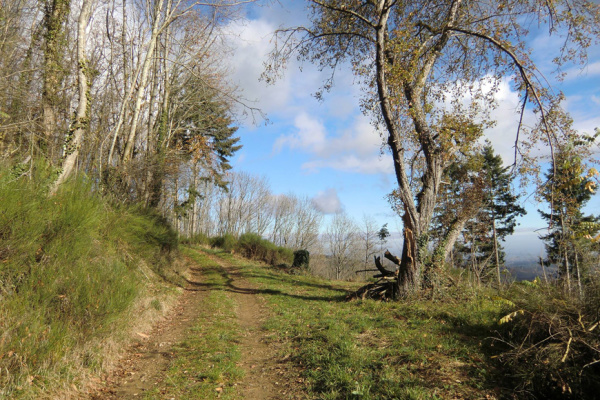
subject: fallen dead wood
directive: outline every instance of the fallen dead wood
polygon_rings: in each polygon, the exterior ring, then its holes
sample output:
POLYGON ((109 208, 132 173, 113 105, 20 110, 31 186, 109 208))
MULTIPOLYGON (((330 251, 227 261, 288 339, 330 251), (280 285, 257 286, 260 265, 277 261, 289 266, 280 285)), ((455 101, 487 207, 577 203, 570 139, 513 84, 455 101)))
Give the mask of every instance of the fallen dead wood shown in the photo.
POLYGON ((384 267, 379 256, 374 256, 375 269, 362 270, 358 272, 375 271, 379 273, 374 275, 372 277, 378 279, 376 282, 367 284, 348 296, 346 300, 361 299, 367 299, 385 300, 396 299, 398 292, 398 275, 400 260, 388 251, 387 250, 383 256, 398 266, 395 270, 389 270, 384 267))

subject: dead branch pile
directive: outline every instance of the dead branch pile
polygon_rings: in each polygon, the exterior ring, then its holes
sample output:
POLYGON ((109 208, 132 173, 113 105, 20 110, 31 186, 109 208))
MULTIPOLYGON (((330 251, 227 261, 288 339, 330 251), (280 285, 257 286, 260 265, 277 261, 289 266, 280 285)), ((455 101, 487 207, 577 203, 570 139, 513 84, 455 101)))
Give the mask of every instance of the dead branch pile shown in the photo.
POLYGON ((376 282, 365 285, 347 297, 348 300, 359 299, 364 299, 389 300, 396 299, 398 295, 398 273, 400 265, 400 260, 395 256, 386 250, 384 257, 393 262, 396 266, 395 270, 389 270, 384 267, 381 262, 381 257, 377 256, 374 256, 374 260, 376 269, 370 269, 357 271, 357 273, 368 271, 372 271, 379 272, 372 277, 378 279, 376 282))

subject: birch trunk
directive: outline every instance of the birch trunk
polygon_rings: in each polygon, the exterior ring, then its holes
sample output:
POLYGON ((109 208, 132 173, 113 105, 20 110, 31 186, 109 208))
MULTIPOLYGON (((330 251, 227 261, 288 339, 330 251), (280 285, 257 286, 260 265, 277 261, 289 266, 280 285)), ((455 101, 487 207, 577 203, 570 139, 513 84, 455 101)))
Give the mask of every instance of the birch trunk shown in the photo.
POLYGON ((133 112, 132 121, 122 158, 122 163, 125 164, 131 159, 135 140, 138 122, 145 90, 147 83, 150 68, 153 62, 153 57, 161 26, 161 15, 163 11, 164 0, 159 0, 159 1, 155 9, 155 13, 150 41, 145 57, 141 75, 138 83, 138 87, 135 104, 133 112))
POLYGON ((94 0, 83 0, 83 2, 78 22, 77 50, 78 68, 78 79, 79 101, 74 122, 72 127, 65 140, 65 151, 60 175, 53 185, 50 192, 51 194, 55 193, 60 186, 72 173, 75 167, 80 147, 85 131, 89 124, 89 106, 90 100, 89 96, 88 67, 85 50, 86 46, 86 32, 94 0))
POLYGON ((62 54, 61 53, 62 46, 61 43, 64 33, 64 25, 68 18, 71 4, 71 0, 54 0, 47 4, 44 17, 45 37, 44 50, 42 94, 41 102, 42 110, 42 125, 44 138, 40 145, 47 150, 47 156, 52 160, 55 152, 57 120, 57 98, 62 80, 60 76, 62 54))

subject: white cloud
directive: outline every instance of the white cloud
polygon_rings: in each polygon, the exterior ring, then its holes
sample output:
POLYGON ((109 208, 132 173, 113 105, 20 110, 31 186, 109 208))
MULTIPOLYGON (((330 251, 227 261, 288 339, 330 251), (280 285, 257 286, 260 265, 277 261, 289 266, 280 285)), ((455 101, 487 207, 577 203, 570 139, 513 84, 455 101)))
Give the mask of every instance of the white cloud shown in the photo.
POLYGON ((574 128, 580 132, 588 134, 593 134, 596 128, 600 128, 600 116, 598 117, 577 120, 574 124, 574 128))
POLYGON ((351 126, 343 130, 337 136, 329 134, 324 124, 319 120, 306 113, 302 113, 295 118, 294 126, 297 130, 293 134, 279 136, 274 145, 274 151, 282 151, 285 147, 302 150, 310 155, 311 159, 302 165, 303 169, 312 172, 325 168, 330 168, 341 171, 365 174, 390 173, 394 170, 391 158, 386 155, 380 155, 382 140, 379 134, 371 125, 366 117, 359 115, 347 122, 351 126))
POLYGON ((372 156, 365 158, 358 158, 357 156, 350 154, 346 154, 331 160, 315 160, 307 162, 302 165, 303 169, 313 172, 323 168, 331 168, 337 170, 348 172, 364 174, 373 174, 382 173, 387 174, 393 172, 393 166, 391 160, 387 160, 387 156, 372 156))
POLYGON ((339 198, 337 192, 334 188, 329 188, 324 191, 320 191, 311 201, 315 208, 320 211, 326 214, 334 214, 339 212, 343 209, 339 198))
MULTIPOLYGON (((505 79, 500 85, 497 92, 494 96, 498 104, 496 108, 490 113, 490 117, 497 122, 495 126, 485 131, 485 138, 490 140, 497 154, 501 156, 505 165, 514 163, 515 152, 514 148, 520 115, 518 113, 521 108, 519 94, 511 89, 509 82, 505 79)), ((535 116, 530 110, 526 109, 523 120, 524 126, 532 126, 535 122, 535 116)))
MULTIPOLYGON (((287 60, 286 67, 273 83, 268 84, 260 79, 265 69, 269 54, 274 48, 274 33, 279 27, 301 25, 306 22, 304 3, 287 2, 272 4, 260 9, 260 18, 243 21, 235 21, 223 28, 226 35, 225 46, 228 50, 228 55, 223 57, 223 62, 227 63, 230 73, 228 79, 240 89, 246 99, 254 101, 250 105, 261 110, 270 119, 290 119, 302 111, 310 111, 310 115, 325 114, 327 118, 347 118, 357 111, 360 88, 354 84, 354 77, 350 66, 340 66, 335 73, 335 84, 330 93, 324 93, 325 103, 318 103, 313 95, 331 75, 331 71, 320 71, 318 67, 308 62, 302 64, 294 56, 287 60)), ((250 119, 241 120, 247 125, 252 125, 250 119)), ((244 110, 240 106, 238 115, 244 110)))
POLYGON ((242 90, 244 97, 251 101, 250 105, 261 109, 262 112, 269 113, 275 111, 280 107, 285 106, 291 99, 291 76, 287 74, 283 76, 272 85, 268 85, 259 79, 264 70, 264 63, 272 46, 270 39, 277 26, 262 20, 252 20, 241 23, 236 21, 230 24, 224 29, 227 34, 226 44, 233 50, 223 61, 228 63, 231 73, 229 78, 236 86, 242 90))
POLYGON ((290 135, 283 135, 278 138, 274 145, 274 150, 279 151, 284 147, 287 146, 292 149, 301 149, 313 153, 320 154, 324 151, 326 144, 326 130, 324 126, 321 122, 304 112, 302 112, 295 118, 294 125, 297 130, 296 132, 290 135))
POLYGON ((566 72, 565 81, 570 81, 583 78, 591 78, 600 75, 600 61, 596 61, 585 65, 583 67, 579 66, 573 67, 565 71, 566 72))

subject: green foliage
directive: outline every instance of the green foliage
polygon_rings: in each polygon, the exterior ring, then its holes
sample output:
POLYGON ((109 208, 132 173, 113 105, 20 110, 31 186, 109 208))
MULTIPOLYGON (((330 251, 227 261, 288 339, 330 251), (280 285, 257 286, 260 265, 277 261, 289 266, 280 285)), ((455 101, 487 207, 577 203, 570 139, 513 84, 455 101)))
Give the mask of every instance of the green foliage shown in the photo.
POLYGON ((498 330, 498 342, 504 350, 498 357, 503 364, 508 375, 512 379, 518 393, 533 393, 537 398, 552 399, 572 399, 591 398, 591 394, 600 393, 600 365, 596 363, 600 356, 600 337, 597 332, 600 315, 600 281, 596 275, 587 287, 586 294, 583 300, 574 300, 557 287, 543 285, 538 281, 533 284, 516 284, 506 296, 511 299, 512 306, 506 306, 506 313, 498 330))
POLYGON ((474 265, 481 266, 488 264, 495 267, 498 272, 504 263, 505 253, 500 242, 513 233, 516 226, 516 218, 525 214, 525 209, 518 204, 519 197, 513 194, 512 186, 515 176, 509 171, 510 167, 503 167, 503 159, 495 153, 489 141, 479 155, 480 161, 479 166, 482 183, 482 205, 476 217, 467 223, 463 236, 465 240, 456 247, 464 266, 474 265), (496 248, 498 253, 498 265, 496 265, 495 254, 496 248))
POLYGON ((386 222, 382 227, 377 233, 377 237, 378 237, 381 243, 385 243, 390 236, 391 235, 387 227, 388 224, 386 222))
POLYGON ((294 252, 294 258, 292 266, 294 268, 298 268, 302 269, 307 270, 309 269, 310 261, 310 254, 308 250, 298 250, 294 252))
POLYGON ((262 261, 270 265, 276 266, 284 264, 289 266, 292 262, 294 257, 292 250, 277 246, 259 235, 252 233, 245 233, 238 239, 237 249, 241 254, 247 258, 254 260, 262 261))
MULTIPOLYGON (((164 225, 160 217, 135 208, 114 208, 92 193, 90 186, 79 181, 66 184, 55 196, 48 197, 45 188, 50 180, 41 173, 31 179, 23 178, 15 180, 9 169, 0 169, 0 303, 0 369, 4 371, 0 378, 0 397, 18 398, 45 387, 55 381, 72 377, 69 356, 84 344, 107 337, 113 331, 115 322, 123 320, 132 303, 145 288, 140 263, 144 263, 163 275, 162 267, 168 260, 170 251, 176 247, 176 235, 164 225)), ((84 360, 85 368, 96 368, 101 364, 102 354, 90 354, 84 360)))
POLYGON ((211 241, 211 240, 206 234, 202 233, 198 233, 188 238, 179 239, 182 244, 195 245, 210 245, 211 241))
POLYGON ((178 126, 172 138, 172 146, 182 150, 186 157, 192 158, 200 163, 207 173, 205 178, 214 180, 215 184, 226 188, 226 173, 232 168, 228 161, 242 146, 238 143, 241 139, 235 135, 238 128, 233 125, 233 119, 231 115, 231 105, 220 99, 217 91, 209 89, 201 77, 193 75, 187 77, 184 85, 176 86, 177 90, 173 93, 173 119, 178 126))
POLYGON ((252 259, 264 259, 268 250, 268 241, 264 240, 260 235, 253 233, 246 233, 241 235, 238 242, 238 248, 241 253, 246 257, 252 259))
POLYGON ((597 243, 590 239, 600 231, 599 218, 592 215, 584 215, 583 208, 591 198, 596 183, 591 178, 597 173, 593 168, 586 172, 585 155, 590 149, 595 140, 595 136, 591 137, 582 136, 581 138, 573 139, 561 147, 556 156, 555 163, 546 174, 549 182, 541 192, 541 197, 551 206, 551 212, 539 211, 542 217, 549 224, 549 233, 541 237, 546 243, 546 249, 547 255, 546 264, 558 264, 560 277, 564 279, 573 275, 585 275, 590 266, 596 264, 595 255, 599 249, 597 243), (578 268, 577 274, 571 269, 578 268))
POLYGON ((224 234, 226 235, 211 238, 210 243, 211 247, 215 248, 219 248, 227 252, 231 252, 236 247, 237 241, 233 235, 229 234, 224 234))

